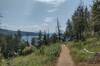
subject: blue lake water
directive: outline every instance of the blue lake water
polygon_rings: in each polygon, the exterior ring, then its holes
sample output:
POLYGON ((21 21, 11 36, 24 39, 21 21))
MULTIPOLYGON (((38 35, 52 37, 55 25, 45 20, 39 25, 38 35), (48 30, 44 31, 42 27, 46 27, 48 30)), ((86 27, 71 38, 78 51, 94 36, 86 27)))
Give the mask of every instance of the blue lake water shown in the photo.
POLYGON ((27 39, 30 44, 33 37, 36 38, 39 36, 22 36, 22 40, 23 40, 27 41, 27 39))

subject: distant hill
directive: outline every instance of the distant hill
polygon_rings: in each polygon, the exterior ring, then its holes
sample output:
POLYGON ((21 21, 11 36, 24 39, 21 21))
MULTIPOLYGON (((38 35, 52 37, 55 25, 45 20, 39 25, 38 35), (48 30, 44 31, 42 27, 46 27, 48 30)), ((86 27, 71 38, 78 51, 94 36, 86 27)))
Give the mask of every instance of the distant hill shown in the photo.
MULTIPOLYGON (((0 34, 11 35, 13 35, 17 33, 17 31, 15 31, 4 29, 0 29, 0 34)), ((24 36, 28 35, 29 36, 37 36, 39 34, 35 32, 29 32, 21 31, 21 35, 24 36)))

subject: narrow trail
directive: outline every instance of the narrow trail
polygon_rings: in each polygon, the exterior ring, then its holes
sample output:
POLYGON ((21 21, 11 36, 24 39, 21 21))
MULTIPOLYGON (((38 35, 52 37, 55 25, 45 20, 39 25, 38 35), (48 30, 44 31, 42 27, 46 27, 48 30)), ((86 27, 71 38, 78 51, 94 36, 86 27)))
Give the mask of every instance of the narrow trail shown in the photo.
POLYGON ((74 63, 70 54, 70 50, 64 45, 61 45, 62 49, 61 50, 60 57, 58 59, 56 66, 74 66, 74 63))

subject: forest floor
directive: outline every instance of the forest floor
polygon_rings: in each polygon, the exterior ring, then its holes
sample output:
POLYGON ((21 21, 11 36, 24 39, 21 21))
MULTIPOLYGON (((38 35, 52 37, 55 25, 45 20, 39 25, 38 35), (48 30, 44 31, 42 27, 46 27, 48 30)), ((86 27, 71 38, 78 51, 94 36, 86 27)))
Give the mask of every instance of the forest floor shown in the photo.
POLYGON ((66 45, 62 44, 61 47, 61 52, 57 62, 56 66, 75 66, 71 56, 70 53, 70 51, 66 45))

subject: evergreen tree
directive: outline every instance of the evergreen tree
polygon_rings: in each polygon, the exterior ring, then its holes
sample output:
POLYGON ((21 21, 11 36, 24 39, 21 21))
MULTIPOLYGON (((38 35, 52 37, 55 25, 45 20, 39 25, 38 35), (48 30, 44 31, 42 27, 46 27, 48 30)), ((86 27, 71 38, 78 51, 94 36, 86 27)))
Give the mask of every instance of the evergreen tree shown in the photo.
POLYGON ((87 7, 85 7, 84 10, 84 17, 85 27, 85 31, 89 31, 90 29, 90 13, 87 7))
POLYGON ((49 34, 47 34, 44 30, 43 40, 45 45, 48 45, 49 43, 49 34))
POLYGON ((56 33, 53 33, 50 39, 51 39, 51 42, 56 43, 58 40, 56 33))
POLYGON ((97 0, 93 2, 92 11, 92 25, 94 33, 97 34, 95 33, 100 33, 100 0, 97 0))
POLYGON ((84 34, 86 33, 84 33, 88 28, 88 13, 87 15, 88 11, 86 7, 85 9, 83 5, 79 5, 79 6, 72 17, 73 27, 73 32, 75 36, 76 34, 76 38, 79 40, 83 40, 84 38, 84 34))
POLYGON ((35 43, 35 38, 33 37, 31 41, 31 44, 34 45, 35 43))
POLYGON ((71 22, 69 18, 66 25, 65 35, 71 37, 72 35, 72 29, 73 27, 71 22))
POLYGON ((38 36, 38 40, 42 40, 42 33, 40 29, 38 36))
POLYGON ((19 48, 21 41, 21 36, 22 38, 21 33, 21 32, 22 31, 18 30, 15 35, 14 40, 14 42, 15 46, 14 44, 15 48, 14 50, 17 52, 19 48))
POLYGON ((46 32, 44 32, 43 39, 45 46, 47 43, 46 39, 47 40, 46 38, 47 36, 46 37, 46 32))
POLYGON ((87 7, 84 7, 84 30, 83 34, 84 32, 84 37, 90 37, 87 35, 91 35, 91 26, 90 17, 91 19, 90 13, 87 7))

